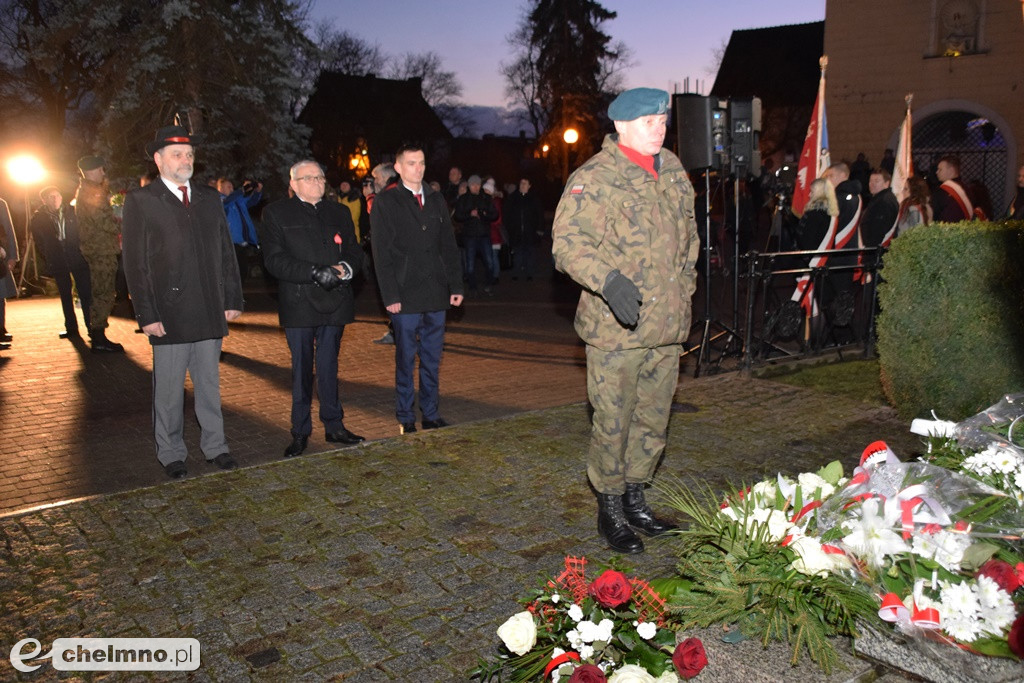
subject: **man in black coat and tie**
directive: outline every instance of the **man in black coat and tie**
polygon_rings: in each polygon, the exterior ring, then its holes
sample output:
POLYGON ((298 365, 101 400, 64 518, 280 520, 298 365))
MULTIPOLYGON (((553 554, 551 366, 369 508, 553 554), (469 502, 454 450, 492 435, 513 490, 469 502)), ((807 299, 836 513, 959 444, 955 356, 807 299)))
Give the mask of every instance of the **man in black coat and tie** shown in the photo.
POLYGON ((289 184, 294 196, 269 204, 264 211, 260 234, 266 270, 278 280, 280 323, 284 329, 292 360, 291 442, 284 451, 284 458, 298 456, 306 449, 312 429, 311 409, 314 367, 320 408, 319 416, 325 427, 325 438, 329 442, 351 445, 365 440, 347 429, 343 424, 344 413, 338 393, 338 357, 344 326, 354 321, 354 301, 350 281, 362 266, 363 252, 357 241, 350 211, 338 202, 324 200, 326 182, 323 170, 315 160, 302 160, 291 167, 289 184))
POLYGON ((33 216, 30 225, 36 246, 45 263, 45 272, 54 278, 61 299, 64 321, 64 331, 59 334, 61 338, 76 338, 80 337, 74 306, 72 287, 72 276, 80 298, 85 325, 90 328, 91 280, 89 266, 81 252, 76 213, 64 207, 62 194, 57 186, 48 186, 39 191, 43 204, 33 216))
POLYGON ((433 191, 423 180, 426 166, 423 148, 409 143, 398 150, 394 166, 400 178, 397 186, 377 196, 371 217, 373 257, 381 296, 393 324, 396 349, 396 413, 401 433, 415 432, 414 391, 415 356, 419 355, 419 405, 424 430, 447 426, 439 412, 439 368, 444 339, 446 312, 449 306, 459 306, 464 301, 461 261, 447 204, 442 193, 433 191))
POLYGON ((186 371, 193 381, 196 413, 201 429, 200 445, 207 462, 225 470, 238 467, 228 449, 224 432, 219 380, 219 363, 223 338, 229 333, 227 323, 242 315, 243 298, 236 258, 220 196, 214 187, 190 183, 194 166, 194 137, 182 126, 167 126, 158 130, 155 139, 145 149, 158 168, 159 177, 148 185, 130 191, 126 196, 122 222, 124 270, 137 321, 153 347, 153 412, 157 456, 169 477, 177 479, 186 476, 187 450, 183 439, 184 383, 186 371))

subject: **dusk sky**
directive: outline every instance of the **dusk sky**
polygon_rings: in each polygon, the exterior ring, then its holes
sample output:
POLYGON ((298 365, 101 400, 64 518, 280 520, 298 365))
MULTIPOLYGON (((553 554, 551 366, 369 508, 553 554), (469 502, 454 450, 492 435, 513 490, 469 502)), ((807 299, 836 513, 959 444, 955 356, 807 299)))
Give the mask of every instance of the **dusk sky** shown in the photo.
MULTIPOLYGON (((475 2, 463 0, 315 0, 313 19, 334 18, 335 27, 347 31, 393 55, 434 51, 442 57, 444 69, 456 72, 464 88, 463 99, 468 105, 505 106, 504 83, 498 70, 500 62, 512 60, 506 36, 511 33, 525 10, 526 1, 475 2)), ((619 15, 601 28, 615 40, 623 40, 632 50, 636 65, 626 73, 626 87, 648 86, 683 92, 685 78, 690 78, 690 91, 697 91, 697 80, 702 81, 700 92, 705 94, 714 83, 714 74, 707 72, 714 62, 713 51, 729 39, 731 31, 824 20, 825 0, 787 0, 778 3, 767 0, 605 0, 600 4, 619 15)), ((771 59, 769 54, 758 58, 771 59)))

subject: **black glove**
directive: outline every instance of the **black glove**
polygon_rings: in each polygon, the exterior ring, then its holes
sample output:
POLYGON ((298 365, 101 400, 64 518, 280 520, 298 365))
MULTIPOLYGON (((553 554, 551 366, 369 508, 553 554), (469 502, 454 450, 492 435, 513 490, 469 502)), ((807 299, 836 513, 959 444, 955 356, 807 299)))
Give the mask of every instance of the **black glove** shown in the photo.
POLYGON ((340 285, 342 281, 333 267, 329 266, 313 266, 311 271, 312 281, 317 284, 326 291, 332 290, 340 285))
POLYGON ((629 327, 635 326, 638 321, 642 298, 639 290, 631 280, 623 275, 617 270, 613 270, 607 275, 602 293, 617 320, 623 325, 629 327))

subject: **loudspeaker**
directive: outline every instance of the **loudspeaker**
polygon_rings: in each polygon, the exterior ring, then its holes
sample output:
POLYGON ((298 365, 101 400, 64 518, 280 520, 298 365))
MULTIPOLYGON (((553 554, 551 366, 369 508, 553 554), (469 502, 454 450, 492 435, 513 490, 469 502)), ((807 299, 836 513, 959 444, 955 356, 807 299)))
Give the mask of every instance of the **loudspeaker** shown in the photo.
POLYGON ((718 99, 689 93, 673 95, 673 107, 680 159, 687 170, 693 170, 717 166, 715 138, 715 130, 722 128, 718 120, 722 119, 722 112, 717 109, 718 99))
POLYGON ((731 139, 730 170, 734 173, 740 174, 747 173, 758 173, 760 166, 759 135, 761 127, 761 101, 757 97, 749 99, 732 99, 729 103, 729 112, 731 139))

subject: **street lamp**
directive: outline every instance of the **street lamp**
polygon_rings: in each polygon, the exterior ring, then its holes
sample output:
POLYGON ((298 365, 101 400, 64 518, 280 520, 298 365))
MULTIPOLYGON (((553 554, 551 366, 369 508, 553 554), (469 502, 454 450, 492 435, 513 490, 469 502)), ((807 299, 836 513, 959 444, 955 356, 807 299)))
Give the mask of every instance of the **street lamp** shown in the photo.
POLYGON ((7 172, 15 184, 22 186, 24 198, 25 218, 25 253, 22 259, 22 266, 18 284, 19 295, 24 283, 28 270, 32 270, 34 279, 38 279, 39 275, 35 261, 34 244, 30 229, 30 211, 29 188, 38 185, 47 176, 47 172, 37 158, 28 154, 20 154, 9 159, 6 165, 7 172))
POLYGON ((564 130, 563 139, 566 144, 563 167, 563 177, 566 183, 568 181, 569 169, 569 152, 571 148, 579 139, 579 133, 575 128, 569 127, 564 130))

